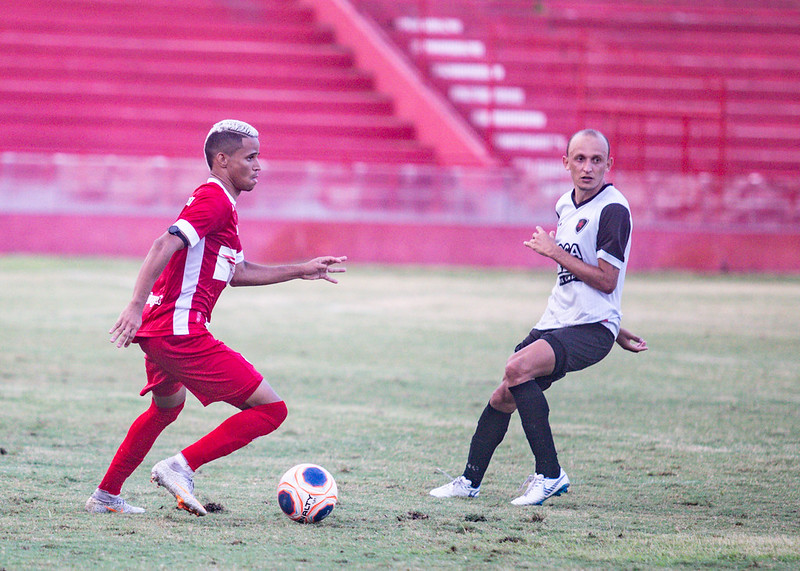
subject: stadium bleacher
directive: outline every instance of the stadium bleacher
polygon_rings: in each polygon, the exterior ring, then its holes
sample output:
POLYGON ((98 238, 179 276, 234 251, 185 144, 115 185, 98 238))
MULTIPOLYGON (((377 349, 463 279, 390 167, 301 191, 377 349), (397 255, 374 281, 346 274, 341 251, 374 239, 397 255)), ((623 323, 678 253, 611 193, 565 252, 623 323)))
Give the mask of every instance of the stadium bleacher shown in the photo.
MULTIPOLYGON (((716 0, 654 2, 565 0, 533 2, 518 0, 357 0, 354 4, 375 21, 505 163, 536 172, 562 150, 565 134, 589 123, 605 130, 615 142, 619 169, 693 173, 779 175, 793 171, 800 158, 800 106, 800 9, 793 1, 769 0, 743 10, 738 2, 716 0)), ((413 122, 396 117, 391 99, 375 89, 371 77, 355 65, 351 52, 317 21, 312 9, 299 0, 261 0, 248 2, 140 0, 37 0, 21 3, 1 1, 2 49, 0 53, 0 150, 105 153, 151 155, 150 145, 168 128, 175 134, 168 150, 157 153, 192 157, 210 118, 235 114, 259 125, 265 135, 264 157, 281 160, 437 164, 437 151, 418 142, 413 122), (82 136, 75 137, 74 125, 82 125, 82 136)))
MULTIPOLYGON (((87 212, 126 216, 173 212, 173 202, 204 173, 198 152, 211 122, 228 117, 244 119, 259 127, 264 170, 249 212, 284 220, 351 221, 352 246, 379 261, 518 263, 514 255, 502 262, 487 235, 551 220, 553 199, 563 191, 566 177, 560 160, 569 134, 588 125, 603 130, 612 141, 615 160, 612 180, 626 191, 640 229, 650 228, 652 253, 638 258, 657 268, 674 238, 660 231, 680 223, 700 236, 712 230, 729 243, 693 256, 703 268, 752 268, 757 259, 738 260, 745 238, 730 238, 733 229, 782 234, 783 269, 796 269, 800 190, 794 172, 800 159, 800 4, 789 0, 766 0, 745 6, 734 0, 348 0, 32 0, 24 3, 0 0, 0 218, 19 229, 51 227, 49 216, 68 213, 73 230, 87 212), (321 5, 355 8, 381 46, 436 103, 409 115, 407 100, 378 86, 386 83, 366 67, 360 45, 322 15, 321 5), (459 163, 447 130, 429 134, 448 122, 475 144, 487 162, 459 163), (430 243, 434 223, 450 240, 462 224, 470 246, 456 249, 430 243), (19 189, 36 188, 36 202, 19 189), (469 225, 485 225, 480 239, 469 225), (429 116, 448 116, 448 121, 430 122, 429 116)), ((300 230, 264 239, 275 251, 293 239, 292 255, 304 256, 309 243, 300 230)), ((74 252, 94 252, 107 245, 88 240, 74 252)), ((10 247, 32 248, 21 234, 10 247)), ((671 251, 664 264, 681 258, 671 251)))
POLYGON ((435 164, 435 152, 417 141, 413 124, 395 116, 391 99, 376 91, 369 76, 356 68, 348 50, 335 42, 332 32, 317 25, 312 10, 295 0, 261 0, 257 2, 220 2, 213 0, 33 0, 23 3, 0 1, 0 150, 136 155, 196 156, 209 125, 219 118, 235 116, 258 125, 262 135, 262 157, 275 160, 435 164))
POLYGON ((626 0, 555 0, 535 2, 516 0, 452 0, 444 3, 415 0, 358 0, 359 9, 368 14, 446 96, 504 160, 524 168, 549 160, 563 148, 564 134, 590 123, 606 131, 615 144, 619 167, 632 171, 707 172, 721 176, 754 173, 780 175, 793 172, 800 159, 800 108, 797 103, 800 84, 800 8, 796 2, 773 0, 746 5, 728 0, 641 2, 626 0))

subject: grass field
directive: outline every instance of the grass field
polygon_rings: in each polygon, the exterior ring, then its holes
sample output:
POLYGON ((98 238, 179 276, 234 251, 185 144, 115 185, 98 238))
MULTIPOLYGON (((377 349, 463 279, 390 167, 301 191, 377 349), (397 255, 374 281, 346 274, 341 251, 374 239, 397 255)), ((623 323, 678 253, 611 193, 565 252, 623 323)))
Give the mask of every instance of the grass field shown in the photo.
POLYGON ((516 417, 486 476, 479 499, 434 500, 426 492, 447 480, 436 468, 459 475, 477 417, 500 378, 507 355, 539 317, 555 272, 363 267, 351 262, 339 285, 297 281, 264 288, 227 290, 217 307, 212 328, 216 335, 249 357, 288 402, 291 415, 279 431, 201 469, 196 481, 199 500, 221 504, 224 510, 201 519, 175 509, 173 497, 148 482, 151 465, 197 439, 234 411, 222 404, 204 408, 191 396, 180 419, 166 430, 146 460, 125 485, 123 495, 149 511, 142 516, 92 516, 82 510, 129 425, 148 403, 137 394, 144 377, 140 350, 116 350, 105 334, 130 295, 139 261, 3 257, 0 266, 0 569, 105 568, 293 569, 298 568, 567 568, 571 569, 724 568, 800 568, 800 390, 799 369, 800 277, 631 274, 625 287, 625 325, 646 337, 651 350, 637 356, 617 349, 601 364, 556 383, 548 392, 553 428, 562 463, 572 479, 571 492, 540 507, 517 508, 508 503, 532 468, 532 458, 516 417), (275 484, 286 468, 306 460, 327 466, 338 481, 341 503, 320 525, 299 525, 282 516, 275 500, 275 484))

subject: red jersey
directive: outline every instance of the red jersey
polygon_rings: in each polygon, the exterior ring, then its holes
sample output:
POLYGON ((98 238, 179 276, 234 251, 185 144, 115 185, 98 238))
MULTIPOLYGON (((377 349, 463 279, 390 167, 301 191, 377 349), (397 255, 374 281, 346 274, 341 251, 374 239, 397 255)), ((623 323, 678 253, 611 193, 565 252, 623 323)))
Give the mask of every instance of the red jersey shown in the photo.
POLYGON ((188 246, 175 253, 155 283, 144 310, 142 326, 136 334, 140 337, 151 337, 205 333, 213 309, 222 291, 233 277, 236 264, 241 263, 244 258, 238 232, 238 218, 233 197, 229 195, 220 181, 211 176, 206 183, 197 188, 187 202, 174 225, 178 228, 188 242, 188 246))

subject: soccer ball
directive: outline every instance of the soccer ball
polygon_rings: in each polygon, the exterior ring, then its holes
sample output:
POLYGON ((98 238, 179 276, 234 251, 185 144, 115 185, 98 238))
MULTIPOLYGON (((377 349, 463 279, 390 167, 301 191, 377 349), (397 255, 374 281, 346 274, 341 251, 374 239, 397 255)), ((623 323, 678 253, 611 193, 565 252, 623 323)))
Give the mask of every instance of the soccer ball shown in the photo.
POLYGON ((335 480, 327 470, 317 464, 303 463, 293 467, 286 472, 280 480, 277 489, 278 504, 285 515, 295 521, 302 523, 317 523, 329 515, 337 502, 338 489, 335 480))

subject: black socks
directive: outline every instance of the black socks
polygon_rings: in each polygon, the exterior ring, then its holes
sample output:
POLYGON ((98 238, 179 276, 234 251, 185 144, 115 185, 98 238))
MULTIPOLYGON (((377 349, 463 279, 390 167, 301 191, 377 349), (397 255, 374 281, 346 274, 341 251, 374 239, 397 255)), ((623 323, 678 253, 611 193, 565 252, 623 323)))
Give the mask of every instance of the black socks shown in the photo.
POLYGON ((549 406, 542 390, 535 380, 515 386, 509 388, 515 400, 525 434, 536 461, 535 471, 547 478, 558 478, 560 474, 560 468, 549 422, 549 406))
POLYGON ((477 488, 480 484, 496 448, 504 438, 512 414, 498 411, 487 404, 479 420, 474 434, 472 438, 466 467, 463 474, 465 478, 469 479, 473 487, 477 488))
MULTIPOLYGON (((561 472, 549 422, 549 407, 541 387, 533 380, 510 388, 512 394, 515 400, 525 434, 536 462, 535 472, 548 478, 558 478, 561 472)), ((507 431, 511 414, 498 411, 488 403, 479 419, 470 446, 468 460, 462 476, 471 481, 472 486, 477 488, 480 484, 496 448, 502 441, 507 431)))

